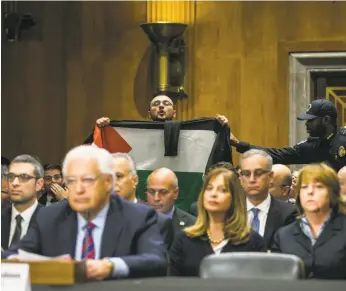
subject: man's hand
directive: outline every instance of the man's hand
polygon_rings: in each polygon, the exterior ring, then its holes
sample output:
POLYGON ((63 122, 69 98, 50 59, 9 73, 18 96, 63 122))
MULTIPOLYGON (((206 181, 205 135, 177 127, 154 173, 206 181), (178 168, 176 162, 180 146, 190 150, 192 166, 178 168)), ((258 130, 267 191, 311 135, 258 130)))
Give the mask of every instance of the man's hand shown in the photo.
POLYGON ((87 260, 86 262, 87 278, 90 279, 101 280, 111 275, 112 269, 107 261, 107 260, 102 259, 104 260, 87 260))
POLYGON ((218 122, 223 126, 228 126, 228 120, 225 116, 217 114, 216 113, 216 117, 215 117, 218 122))
POLYGON ((51 192, 55 194, 56 197, 59 201, 64 199, 68 198, 68 189, 65 189, 58 184, 54 183, 53 182, 50 186, 50 188, 51 192))
POLYGON ((111 120, 107 117, 103 117, 96 120, 96 125, 99 127, 104 127, 108 125, 109 125, 110 121, 111 120))
POLYGON ((233 146, 237 145, 239 142, 239 141, 231 132, 230 135, 230 144, 233 146))

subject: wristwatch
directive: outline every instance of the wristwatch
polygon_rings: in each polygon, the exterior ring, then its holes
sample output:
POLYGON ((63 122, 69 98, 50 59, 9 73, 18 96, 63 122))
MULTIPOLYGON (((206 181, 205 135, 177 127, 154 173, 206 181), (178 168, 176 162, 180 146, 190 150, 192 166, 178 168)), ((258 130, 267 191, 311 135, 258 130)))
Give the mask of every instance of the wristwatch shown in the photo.
POLYGON ((106 257, 107 258, 103 258, 105 259, 103 260, 105 264, 106 264, 110 271, 110 275, 111 277, 115 268, 115 266, 113 262, 110 258, 106 257))

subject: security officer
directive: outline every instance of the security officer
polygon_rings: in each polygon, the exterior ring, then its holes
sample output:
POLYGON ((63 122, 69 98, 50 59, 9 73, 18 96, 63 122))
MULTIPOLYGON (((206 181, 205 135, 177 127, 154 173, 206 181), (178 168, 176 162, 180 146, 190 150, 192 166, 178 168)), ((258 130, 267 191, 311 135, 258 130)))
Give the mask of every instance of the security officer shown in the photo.
POLYGON ((346 165, 346 127, 338 129, 337 124, 337 111, 335 105, 330 101, 323 99, 319 99, 313 101, 308 107, 307 112, 297 117, 298 120, 306 120, 306 128, 309 136, 306 140, 299 143, 292 147, 288 147, 280 149, 274 148, 263 148, 251 145, 248 143, 240 141, 232 134, 230 140, 232 146, 236 147, 237 151, 241 153, 253 148, 262 149, 269 153, 272 156, 274 164, 305 164, 321 162, 325 162, 337 171, 346 165))

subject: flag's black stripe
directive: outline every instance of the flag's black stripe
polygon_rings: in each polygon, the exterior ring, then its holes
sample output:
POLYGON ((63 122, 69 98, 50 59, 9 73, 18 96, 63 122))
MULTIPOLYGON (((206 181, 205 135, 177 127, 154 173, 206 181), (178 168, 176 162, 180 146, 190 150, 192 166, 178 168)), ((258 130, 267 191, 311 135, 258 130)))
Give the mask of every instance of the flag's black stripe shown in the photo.
MULTIPOLYGON (((216 132, 220 132, 221 125, 217 122, 215 118, 200 118, 187 121, 181 121, 181 130, 208 130, 216 132)), ((115 127, 128 127, 132 128, 151 129, 159 129, 163 130, 165 122, 155 121, 146 121, 128 120, 118 121, 114 120, 110 122, 110 126, 115 127)))

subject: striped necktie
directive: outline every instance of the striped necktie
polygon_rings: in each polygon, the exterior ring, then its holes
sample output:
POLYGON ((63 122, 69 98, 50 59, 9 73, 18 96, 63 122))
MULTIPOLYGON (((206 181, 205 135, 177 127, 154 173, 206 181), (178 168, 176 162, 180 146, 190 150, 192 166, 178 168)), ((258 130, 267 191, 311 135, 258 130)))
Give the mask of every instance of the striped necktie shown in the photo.
POLYGON ((89 222, 86 227, 85 237, 84 237, 83 241, 82 252, 82 256, 81 258, 82 260, 87 259, 95 259, 95 250, 94 243, 93 239, 92 232, 95 227, 95 226, 93 223, 89 222))

